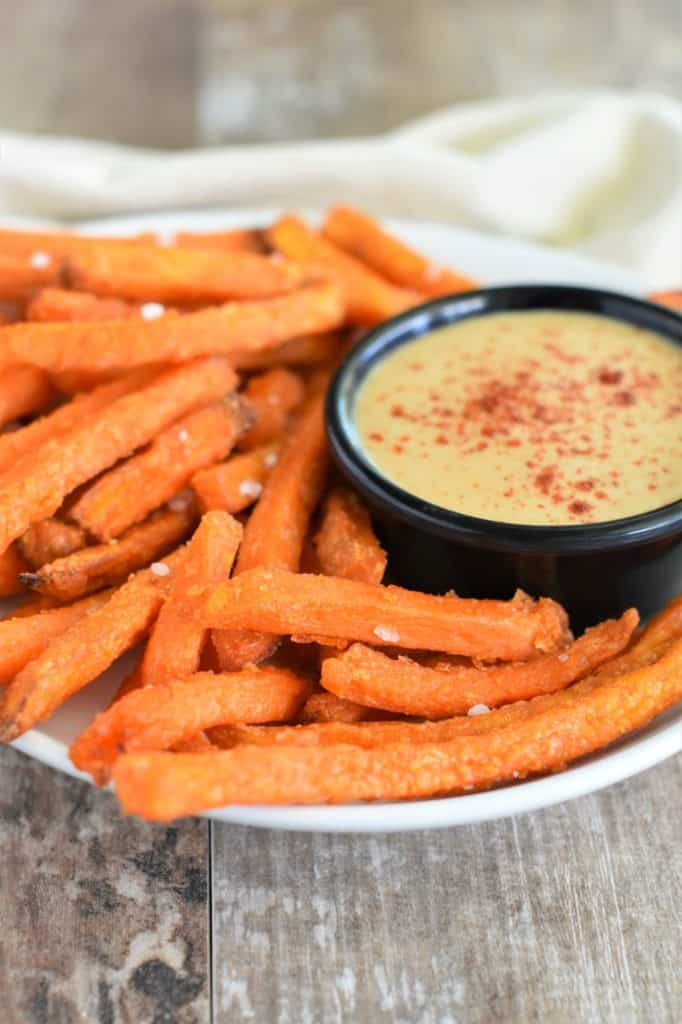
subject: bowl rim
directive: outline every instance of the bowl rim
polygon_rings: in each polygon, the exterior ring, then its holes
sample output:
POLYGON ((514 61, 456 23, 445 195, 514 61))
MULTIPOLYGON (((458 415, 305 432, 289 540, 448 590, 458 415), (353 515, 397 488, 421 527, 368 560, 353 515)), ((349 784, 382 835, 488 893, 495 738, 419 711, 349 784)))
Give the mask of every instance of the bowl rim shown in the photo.
POLYGON ((483 546, 501 552, 561 554, 613 549, 660 540, 682 530, 682 499, 630 517, 588 524, 562 525, 532 525, 509 523, 459 513, 424 500, 395 484, 376 469, 365 454, 352 429, 354 402, 360 385, 372 367, 384 354, 437 328, 472 317, 513 310, 558 309, 602 315, 654 331, 682 347, 682 315, 655 302, 605 289, 543 283, 493 286, 436 298, 411 309, 373 328, 349 353, 332 377, 325 404, 325 425, 332 456, 344 476, 352 482, 373 508, 422 531, 470 546, 483 546))

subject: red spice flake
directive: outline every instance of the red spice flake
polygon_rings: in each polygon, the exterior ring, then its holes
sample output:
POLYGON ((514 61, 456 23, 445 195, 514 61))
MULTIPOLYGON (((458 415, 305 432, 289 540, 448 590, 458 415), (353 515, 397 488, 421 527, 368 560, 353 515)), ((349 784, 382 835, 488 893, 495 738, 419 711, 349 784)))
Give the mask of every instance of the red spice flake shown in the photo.
POLYGON ((600 500, 607 500, 608 496, 606 492, 602 490, 598 490, 600 491, 595 492, 595 497, 600 500))
POLYGON ((583 515, 589 512, 594 507, 587 502, 582 500, 573 500, 568 507, 570 513, 577 515, 583 515))
POLYGON ((556 480, 557 471, 555 466, 549 466, 540 471, 536 476, 534 480, 535 485, 544 495, 549 495, 550 491, 556 480))
POLYGON ((448 437, 443 434, 438 434, 435 439, 435 443, 441 445, 449 445, 450 442, 448 437))
POLYGON ((487 449, 489 445, 485 442, 480 442, 476 445, 475 450, 478 451, 483 451, 487 449))
POLYGON ((373 432, 369 434, 369 439, 378 442, 384 442, 384 435, 378 432, 373 432))
POLYGON ((594 489, 595 484, 594 481, 590 479, 576 481, 573 486, 577 490, 585 492, 588 492, 594 489))
POLYGON ((415 371, 420 371, 424 369, 424 364, 420 362, 415 362, 408 364, 408 369, 415 371))
POLYGON ((505 441, 505 445, 508 447, 520 447, 521 443, 520 439, 511 438, 505 441))
POLYGON ((635 394, 630 390, 623 390, 615 393, 612 400, 612 404, 623 407, 633 406, 637 400, 635 394))
POLYGON ((507 498, 510 498, 514 496, 514 488, 510 487, 503 492, 503 496, 507 498))
POLYGON ((405 408, 402 404, 394 404, 390 410, 390 415, 395 418, 405 418, 407 415, 405 408))
POLYGON ((392 451, 397 454, 401 454, 404 450, 404 446, 399 444, 394 444, 392 447, 392 451))
POLYGON ((623 376, 623 371, 606 367, 602 367, 598 373, 598 378, 599 382, 605 385, 616 385, 622 382, 623 376))

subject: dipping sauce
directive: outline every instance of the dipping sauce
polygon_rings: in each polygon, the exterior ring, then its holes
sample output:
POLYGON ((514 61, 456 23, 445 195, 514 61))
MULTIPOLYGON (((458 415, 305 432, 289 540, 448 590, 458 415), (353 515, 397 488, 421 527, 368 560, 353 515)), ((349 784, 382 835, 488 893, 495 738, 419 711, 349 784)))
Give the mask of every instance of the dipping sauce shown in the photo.
POLYGON ((355 401, 355 425, 363 447, 377 471, 406 491, 448 510, 500 522, 536 525, 572 525, 620 519, 655 509, 682 498, 682 349, 660 335, 605 316, 539 309, 473 317, 436 330, 398 347, 370 371, 355 401))

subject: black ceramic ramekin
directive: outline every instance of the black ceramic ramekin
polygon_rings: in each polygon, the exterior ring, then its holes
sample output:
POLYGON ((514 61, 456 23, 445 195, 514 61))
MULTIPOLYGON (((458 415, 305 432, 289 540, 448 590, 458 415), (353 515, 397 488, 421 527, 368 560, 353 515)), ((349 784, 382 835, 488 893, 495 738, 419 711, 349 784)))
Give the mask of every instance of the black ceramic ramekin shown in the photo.
POLYGON ((327 400, 327 430, 333 456, 343 475, 366 500, 374 515, 376 528, 389 554, 389 579, 404 586, 441 594, 451 589, 464 596, 506 598, 518 587, 534 595, 549 595, 564 603, 577 630, 635 605, 645 617, 682 590, 682 500, 633 517, 588 525, 546 526, 507 524, 452 512, 416 497, 389 481, 369 462, 354 428, 354 406, 360 385, 373 366, 393 349, 431 330, 471 317, 513 310, 558 309, 600 314, 654 331, 682 347, 682 315, 640 299, 596 289, 549 285, 527 285, 488 288, 437 299, 380 325, 353 350, 334 376, 327 400))

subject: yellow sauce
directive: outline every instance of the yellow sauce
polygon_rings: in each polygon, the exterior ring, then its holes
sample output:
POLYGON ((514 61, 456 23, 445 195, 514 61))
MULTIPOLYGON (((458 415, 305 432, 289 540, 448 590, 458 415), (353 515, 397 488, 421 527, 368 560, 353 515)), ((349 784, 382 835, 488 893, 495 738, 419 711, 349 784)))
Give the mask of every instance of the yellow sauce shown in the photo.
POLYGON ((500 522, 542 525, 590 523, 625 518, 682 499, 682 349, 659 335, 604 316, 548 310, 485 315, 440 328, 398 348, 372 368, 361 388, 355 406, 356 429, 372 464, 386 477, 406 491, 447 509, 500 522))

